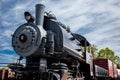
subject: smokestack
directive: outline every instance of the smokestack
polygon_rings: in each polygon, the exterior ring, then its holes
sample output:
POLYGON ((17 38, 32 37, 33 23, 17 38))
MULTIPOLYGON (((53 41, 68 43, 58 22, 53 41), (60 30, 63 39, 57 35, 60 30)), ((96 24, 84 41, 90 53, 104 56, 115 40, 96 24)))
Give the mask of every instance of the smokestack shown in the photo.
POLYGON ((44 12, 45 6, 42 4, 36 4, 36 25, 43 26, 44 16, 44 12))

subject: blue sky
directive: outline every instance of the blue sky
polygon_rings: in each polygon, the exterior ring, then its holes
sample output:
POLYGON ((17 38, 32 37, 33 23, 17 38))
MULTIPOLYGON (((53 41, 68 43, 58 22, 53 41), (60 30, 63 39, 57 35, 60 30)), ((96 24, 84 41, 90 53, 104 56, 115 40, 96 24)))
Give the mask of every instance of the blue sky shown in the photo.
POLYGON ((86 37, 91 44, 95 44, 98 48, 99 49, 103 48, 108 47, 114 51, 115 51, 116 55, 120 56, 120 13, 120 0, 41 0, 43 1, 37 0, 0 0, 0 43, 0 62, 11 62, 14 60, 14 56, 16 58, 18 57, 13 50, 13 49, 11 46, 11 34, 13 34, 17 27, 18 28, 21 24, 25 23, 25 20, 23 15, 24 11, 30 11, 34 16, 35 14, 35 4, 39 3, 43 3, 46 7, 45 11, 51 11, 55 14, 58 19, 58 21, 60 21, 65 24, 70 26, 72 32, 78 33, 86 37))

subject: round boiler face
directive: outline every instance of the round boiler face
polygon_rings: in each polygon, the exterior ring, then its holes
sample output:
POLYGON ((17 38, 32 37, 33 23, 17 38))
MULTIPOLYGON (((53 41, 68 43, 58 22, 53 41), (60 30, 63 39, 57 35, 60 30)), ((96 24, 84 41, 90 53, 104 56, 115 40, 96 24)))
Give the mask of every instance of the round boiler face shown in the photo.
POLYGON ((12 45, 16 53, 18 53, 20 56, 25 57, 32 55, 34 55, 34 53, 38 50, 41 40, 41 36, 39 28, 34 24, 32 23, 26 23, 22 25, 15 31, 15 32, 12 38, 12 45))

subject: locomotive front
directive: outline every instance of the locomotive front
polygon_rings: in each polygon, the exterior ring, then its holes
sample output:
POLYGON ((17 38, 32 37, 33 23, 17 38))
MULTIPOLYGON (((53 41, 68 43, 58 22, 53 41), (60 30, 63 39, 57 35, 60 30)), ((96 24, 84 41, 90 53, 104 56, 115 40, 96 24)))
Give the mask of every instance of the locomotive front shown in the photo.
POLYGON ((41 4, 37 4, 36 7, 36 21, 35 23, 29 22, 22 25, 14 32, 12 39, 12 45, 16 53, 20 55, 20 57, 22 57, 26 58, 26 67, 21 68, 16 70, 16 79, 19 80, 64 80, 83 79, 85 75, 86 80, 88 79, 86 78, 90 79, 89 64, 86 63, 86 52, 83 52, 81 45, 82 45, 81 40, 86 44, 82 44, 86 47, 88 45, 89 45, 86 41, 86 39, 82 40, 80 36, 72 33, 71 32, 68 27, 57 21, 55 17, 47 12, 45 16, 44 8, 45 10, 45 6, 41 4), (84 68, 84 67, 88 69, 88 71, 85 69, 84 68), (44 33, 41 32, 45 31, 44 32, 44 33), (85 73, 88 72, 88 74, 85 73))
POLYGON ((37 17, 36 20, 36 24, 32 23, 33 22, 26 23, 22 25, 15 31, 13 36, 12 39, 12 45, 14 49, 16 52, 17 53, 22 57, 26 57, 31 55, 35 55, 35 53, 38 49, 41 43, 41 37, 42 35, 40 31, 41 26, 43 26, 44 12, 44 10, 45 6, 41 4, 39 5, 40 4, 36 5, 36 14, 37 12, 36 17, 37 17), (41 15, 38 15, 39 14, 41 15))

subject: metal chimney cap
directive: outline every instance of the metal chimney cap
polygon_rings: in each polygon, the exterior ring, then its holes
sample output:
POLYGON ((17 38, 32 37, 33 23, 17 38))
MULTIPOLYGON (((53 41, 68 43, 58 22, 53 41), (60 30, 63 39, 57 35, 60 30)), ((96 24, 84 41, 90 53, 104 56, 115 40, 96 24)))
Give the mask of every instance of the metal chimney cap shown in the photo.
POLYGON ((45 5, 41 4, 36 4, 36 7, 45 7, 45 5))

